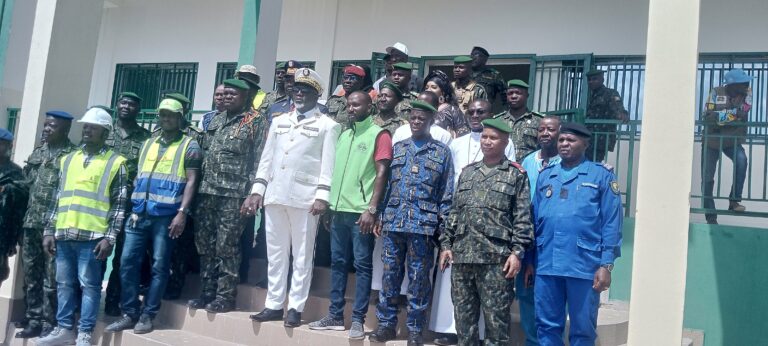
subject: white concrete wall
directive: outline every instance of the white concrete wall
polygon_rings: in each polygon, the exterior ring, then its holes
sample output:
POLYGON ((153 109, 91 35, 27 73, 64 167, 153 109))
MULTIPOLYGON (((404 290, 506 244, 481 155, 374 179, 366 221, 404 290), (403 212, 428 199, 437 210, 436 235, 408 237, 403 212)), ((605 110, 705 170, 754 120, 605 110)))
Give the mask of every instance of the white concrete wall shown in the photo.
POLYGON ((209 109, 211 105, 217 62, 237 62, 239 50, 243 3, 235 0, 218 1, 198 0, 123 0, 112 1, 113 5, 105 8, 99 42, 99 46, 90 97, 90 104, 108 104, 111 100, 116 64, 123 63, 147 63, 198 62, 198 73, 194 109, 209 109))

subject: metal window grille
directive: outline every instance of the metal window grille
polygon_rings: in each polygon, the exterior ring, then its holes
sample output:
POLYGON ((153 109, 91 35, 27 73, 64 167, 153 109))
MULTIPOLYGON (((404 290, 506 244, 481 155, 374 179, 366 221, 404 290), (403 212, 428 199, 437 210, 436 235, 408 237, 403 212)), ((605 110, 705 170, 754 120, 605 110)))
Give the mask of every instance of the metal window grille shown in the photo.
POLYGON ((143 100, 142 108, 155 108, 159 103, 162 93, 168 90, 175 90, 187 96, 193 101, 195 91, 198 68, 198 63, 144 63, 142 64, 117 64, 112 97, 112 105, 116 104, 119 94, 124 91, 136 92, 143 100))

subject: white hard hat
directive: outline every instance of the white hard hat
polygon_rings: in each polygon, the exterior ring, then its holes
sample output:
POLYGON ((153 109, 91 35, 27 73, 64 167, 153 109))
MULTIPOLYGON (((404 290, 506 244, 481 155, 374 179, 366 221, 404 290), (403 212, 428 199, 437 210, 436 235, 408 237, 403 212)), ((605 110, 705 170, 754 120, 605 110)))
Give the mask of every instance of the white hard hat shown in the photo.
POLYGON ((410 54, 406 45, 400 42, 396 42, 391 46, 387 47, 386 50, 387 54, 392 54, 393 49, 398 51, 406 55, 410 54))
POLYGON ((108 130, 112 132, 112 118, 105 110, 95 107, 88 110, 80 120, 77 121, 80 123, 86 123, 98 125, 102 126, 108 130))

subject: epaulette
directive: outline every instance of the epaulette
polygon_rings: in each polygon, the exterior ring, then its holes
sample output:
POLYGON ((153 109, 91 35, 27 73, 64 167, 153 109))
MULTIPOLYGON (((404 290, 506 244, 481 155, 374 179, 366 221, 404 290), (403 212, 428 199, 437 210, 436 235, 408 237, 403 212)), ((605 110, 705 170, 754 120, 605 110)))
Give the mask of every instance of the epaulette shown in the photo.
POLYGON ((510 161, 510 164, 514 167, 518 169, 521 173, 526 173, 526 171, 519 163, 512 161, 510 161))
POLYGON ((506 111, 502 111, 504 112, 501 112, 493 116, 493 118, 497 118, 502 117, 508 112, 506 111))
POLYGON ((412 96, 418 98, 419 94, 419 93, 413 91, 409 91, 409 92, 411 95, 412 96))
POLYGON ((611 172, 613 172, 614 168, 613 166, 606 162, 602 162, 604 163, 596 163, 596 165, 600 166, 611 172))
POLYGON ((535 111, 530 111, 531 114, 535 116, 541 117, 542 118, 546 116, 545 114, 535 111))
POLYGON ((201 129, 197 127, 193 126, 188 126, 187 125, 186 130, 191 130, 193 132, 197 132, 195 133, 201 134, 205 132, 201 129))

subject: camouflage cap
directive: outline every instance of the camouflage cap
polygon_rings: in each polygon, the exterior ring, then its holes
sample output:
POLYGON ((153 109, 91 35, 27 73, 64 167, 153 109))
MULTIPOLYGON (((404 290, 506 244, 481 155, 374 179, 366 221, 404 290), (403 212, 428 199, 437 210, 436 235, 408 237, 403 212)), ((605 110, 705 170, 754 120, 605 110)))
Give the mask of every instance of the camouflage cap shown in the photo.
POLYGON ((490 119, 486 119, 481 122, 484 128, 488 127, 493 128, 505 133, 510 133, 513 131, 512 130, 505 121, 500 118, 488 118, 490 119))

